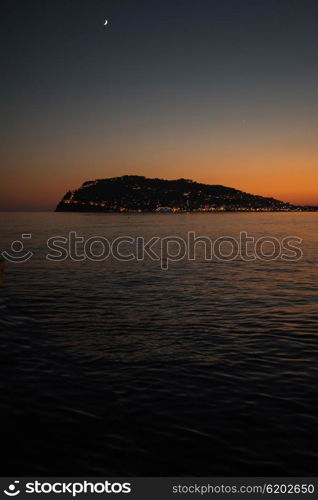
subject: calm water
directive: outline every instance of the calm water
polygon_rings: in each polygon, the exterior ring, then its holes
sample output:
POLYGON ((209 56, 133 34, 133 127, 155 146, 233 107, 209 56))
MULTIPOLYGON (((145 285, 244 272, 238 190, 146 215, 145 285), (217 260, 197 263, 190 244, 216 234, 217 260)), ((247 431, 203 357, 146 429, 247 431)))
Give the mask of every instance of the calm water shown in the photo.
POLYGON ((2 248, 8 248, 12 240, 21 239, 21 233, 32 233, 32 239, 24 243, 36 255, 26 264, 7 264, 5 285, 0 291, 1 375, 0 379, 3 453, 8 459, 2 474, 82 475, 318 475, 318 469, 318 275, 318 214, 229 214, 135 215, 16 213, 1 215, 2 248), (243 230, 254 236, 271 235, 280 238, 290 235, 302 237, 303 259, 297 262, 259 261, 206 262, 202 259, 172 263, 167 271, 161 270, 159 262, 121 262, 111 259, 101 262, 46 262, 46 237, 67 234, 71 229, 84 236, 103 235, 111 240, 121 235, 152 237, 173 235, 184 236, 189 230, 213 238, 224 235, 236 236, 243 230))

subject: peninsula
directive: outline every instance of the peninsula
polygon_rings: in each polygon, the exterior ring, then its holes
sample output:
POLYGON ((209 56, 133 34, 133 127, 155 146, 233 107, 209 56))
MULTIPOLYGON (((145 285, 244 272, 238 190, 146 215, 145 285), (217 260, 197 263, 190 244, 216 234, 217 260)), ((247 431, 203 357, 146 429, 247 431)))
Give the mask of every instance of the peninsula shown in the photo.
POLYGON ((273 198, 254 195, 232 188, 219 185, 211 185, 199 183, 187 179, 167 180, 134 175, 123 175, 125 176, 103 179, 99 179, 85 182, 78 189, 67 192, 56 208, 57 212, 167 212, 201 212, 224 211, 290 211, 301 210, 301 208, 273 198))

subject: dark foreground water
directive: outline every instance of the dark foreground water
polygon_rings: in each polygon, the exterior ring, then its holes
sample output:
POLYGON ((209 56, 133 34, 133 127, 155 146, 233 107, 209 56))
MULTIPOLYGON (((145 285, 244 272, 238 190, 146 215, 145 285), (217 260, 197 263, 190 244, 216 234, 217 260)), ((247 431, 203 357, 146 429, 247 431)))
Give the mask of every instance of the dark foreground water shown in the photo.
POLYGON ((318 475, 318 307, 318 239, 317 232, 318 214, 270 214, 134 215, 46 214, 1 214, 2 248, 9 248, 9 242, 21 238, 21 233, 32 233, 32 238, 24 244, 36 254, 27 264, 7 264, 6 285, 0 290, 1 392, 1 417, 0 440, 4 459, 2 475, 306 475, 318 475), (101 235, 113 240, 118 235, 145 236, 185 235, 189 231, 215 238, 222 235, 237 236, 241 229, 254 236, 267 234, 280 238, 290 235, 302 236, 304 257, 299 262, 261 261, 206 262, 199 256, 196 260, 171 263, 168 270, 162 271, 158 262, 121 262, 111 259, 101 262, 48 262, 45 258, 47 236, 67 234, 72 229, 84 236, 101 235))

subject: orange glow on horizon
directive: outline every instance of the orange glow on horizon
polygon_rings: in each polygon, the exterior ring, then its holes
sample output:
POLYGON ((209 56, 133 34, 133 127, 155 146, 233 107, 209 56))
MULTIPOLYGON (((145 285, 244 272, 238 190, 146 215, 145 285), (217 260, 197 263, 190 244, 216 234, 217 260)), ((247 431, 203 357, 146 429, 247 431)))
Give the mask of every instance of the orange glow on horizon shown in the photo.
POLYGON ((151 171, 148 167, 102 168, 89 169, 85 174, 85 168, 78 168, 75 175, 70 172, 65 171, 51 178, 42 173, 33 172, 34 175, 19 173, 19 183, 14 173, 4 176, 2 183, 1 209, 52 210, 68 190, 80 187, 82 183, 88 180, 126 175, 142 175, 152 178, 156 177, 169 179, 188 178, 194 181, 209 184, 220 184, 242 190, 249 193, 278 199, 295 204, 306 205, 318 205, 318 195, 316 187, 318 183, 318 172, 313 172, 309 175, 304 175, 304 169, 291 169, 289 173, 283 168, 260 169, 256 172, 248 168, 235 168, 219 169, 215 172, 209 165, 199 165, 195 168, 189 164, 182 163, 182 167, 177 165, 173 167, 167 164, 160 167, 152 166, 151 171))

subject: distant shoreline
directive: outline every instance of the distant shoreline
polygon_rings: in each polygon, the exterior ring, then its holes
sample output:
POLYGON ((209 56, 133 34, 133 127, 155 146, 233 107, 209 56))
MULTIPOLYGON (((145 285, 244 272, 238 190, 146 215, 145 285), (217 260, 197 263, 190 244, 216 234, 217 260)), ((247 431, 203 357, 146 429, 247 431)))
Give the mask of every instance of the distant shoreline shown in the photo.
POLYGON ((235 210, 223 209, 225 210, 182 210, 160 211, 153 211, 123 210, 118 211, 112 210, 105 210, 90 208, 87 209, 83 208, 77 209, 69 208, 65 209, 53 210, 53 212, 58 213, 85 213, 123 215, 141 215, 145 214, 164 215, 196 214, 213 214, 236 213, 242 214, 255 213, 313 213, 318 212, 318 207, 314 207, 308 208, 299 207, 294 209, 271 209, 267 210, 265 209, 235 210))
POLYGON ((92 214, 117 215, 146 215, 144 214, 162 215, 203 214, 222 214, 229 213, 248 214, 253 213, 257 214, 262 213, 313 213, 318 212, 318 207, 312 207, 314 208, 309 208, 294 210, 241 210, 207 211, 186 211, 170 212, 162 213, 164 212, 146 211, 141 212, 133 211, 127 211, 123 212, 94 210, 56 210, 55 208, 39 210, 33 209, 0 209, 0 213, 10 214, 19 213, 24 213, 51 214, 55 213, 92 214))
POLYGON ((182 178, 173 180, 158 178, 148 178, 137 175, 123 175, 123 176, 104 179, 98 179, 86 181, 78 188, 67 192, 56 207, 56 212, 90 212, 113 213, 210 213, 215 212, 219 213, 228 212, 240 213, 261 212, 291 212, 318 211, 318 207, 307 205, 296 205, 270 197, 265 197, 248 193, 234 188, 216 184, 205 184, 182 178))

